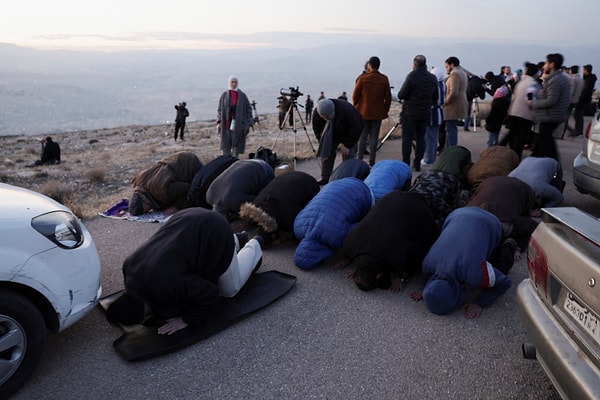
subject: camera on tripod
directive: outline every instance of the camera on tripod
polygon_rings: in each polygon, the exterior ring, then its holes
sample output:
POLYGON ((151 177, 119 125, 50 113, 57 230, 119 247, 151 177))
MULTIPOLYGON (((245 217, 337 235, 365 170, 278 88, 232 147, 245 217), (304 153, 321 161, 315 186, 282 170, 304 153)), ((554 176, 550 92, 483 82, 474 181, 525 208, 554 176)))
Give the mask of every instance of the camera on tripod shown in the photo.
POLYGON ((289 98, 293 101, 295 101, 301 96, 303 96, 303 93, 299 91, 299 86, 294 87, 288 87, 287 91, 283 88, 280 89, 280 94, 283 96, 291 97, 289 98))

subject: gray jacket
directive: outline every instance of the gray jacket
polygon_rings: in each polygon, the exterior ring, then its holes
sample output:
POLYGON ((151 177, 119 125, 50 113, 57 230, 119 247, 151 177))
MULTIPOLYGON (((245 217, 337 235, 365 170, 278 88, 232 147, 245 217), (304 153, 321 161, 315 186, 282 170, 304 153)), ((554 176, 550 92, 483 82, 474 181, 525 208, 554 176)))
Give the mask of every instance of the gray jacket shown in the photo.
POLYGON ((537 98, 532 105, 535 110, 535 116, 534 120, 536 123, 543 122, 550 122, 559 123, 565 121, 567 117, 567 111, 570 103, 571 93, 571 81, 569 77, 558 69, 547 76, 543 83, 542 89, 538 93, 537 98))

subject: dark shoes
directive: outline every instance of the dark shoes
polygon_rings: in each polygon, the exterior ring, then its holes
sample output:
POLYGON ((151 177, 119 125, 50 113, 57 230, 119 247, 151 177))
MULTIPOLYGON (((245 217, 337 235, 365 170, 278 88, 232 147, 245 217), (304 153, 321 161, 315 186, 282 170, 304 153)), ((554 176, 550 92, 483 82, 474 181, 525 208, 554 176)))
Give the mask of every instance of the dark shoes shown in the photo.
POLYGON ((249 240, 249 236, 247 232, 245 231, 241 231, 243 232, 235 233, 236 238, 237 237, 239 245, 239 248, 242 249, 246 244, 249 240))
POLYGON ((328 179, 326 179, 322 178, 317 181, 317 183, 321 186, 322 186, 328 183, 328 179))

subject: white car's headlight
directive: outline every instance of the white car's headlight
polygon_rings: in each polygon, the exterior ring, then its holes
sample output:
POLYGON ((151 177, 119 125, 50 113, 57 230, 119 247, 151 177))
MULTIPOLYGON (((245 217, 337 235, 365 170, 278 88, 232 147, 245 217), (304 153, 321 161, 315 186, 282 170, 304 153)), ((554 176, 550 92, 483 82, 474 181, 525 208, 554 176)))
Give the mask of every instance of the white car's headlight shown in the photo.
POLYGON ((79 247, 83 242, 84 238, 82 229, 78 219, 75 216, 64 211, 56 211, 38 216, 32 219, 31 226, 37 231, 57 245, 63 248, 72 249, 79 247))

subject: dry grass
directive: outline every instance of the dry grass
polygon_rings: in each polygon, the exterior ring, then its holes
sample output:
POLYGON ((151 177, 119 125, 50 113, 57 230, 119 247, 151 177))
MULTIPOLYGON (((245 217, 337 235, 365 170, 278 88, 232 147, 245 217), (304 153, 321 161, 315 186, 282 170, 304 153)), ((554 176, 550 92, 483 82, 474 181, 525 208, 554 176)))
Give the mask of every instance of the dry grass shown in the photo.
MULTIPOLYGON (((189 122, 186 142, 174 141, 172 135, 173 125, 133 126, 50 135, 61 145, 61 158, 64 162, 59 165, 29 167, 39 157, 41 145, 35 136, 10 136, 0 137, 0 159, 2 163, 0 182, 28 188, 43 193, 69 207, 81 218, 88 218, 108 208, 120 200, 131 196, 131 180, 138 171, 177 151, 192 151, 205 163, 220 155, 219 139, 216 134, 214 122, 189 122)), ((277 114, 261 116, 260 124, 249 134, 244 158, 260 146, 272 148, 283 162, 290 162, 294 156, 294 137, 296 142, 296 158, 300 160, 312 158, 318 146, 311 127, 307 126, 306 132, 300 125, 296 132, 287 129, 280 132, 277 126, 277 114)), ((383 122, 381 131, 384 136, 398 120, 398 107, 395 103, 390 113, 393 117, 383 122)), ((397 129, 393 136, 400 136, 401 130, 397 129)))

